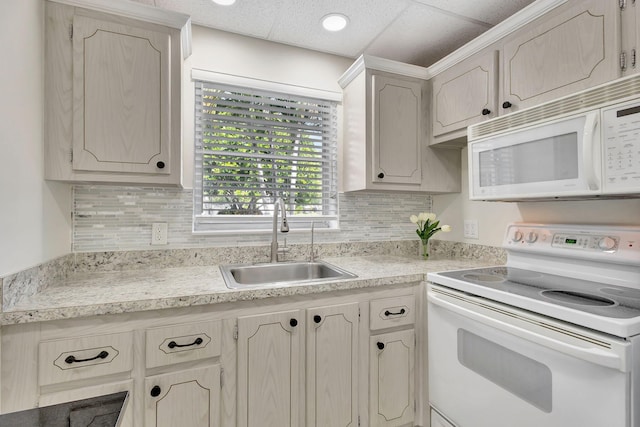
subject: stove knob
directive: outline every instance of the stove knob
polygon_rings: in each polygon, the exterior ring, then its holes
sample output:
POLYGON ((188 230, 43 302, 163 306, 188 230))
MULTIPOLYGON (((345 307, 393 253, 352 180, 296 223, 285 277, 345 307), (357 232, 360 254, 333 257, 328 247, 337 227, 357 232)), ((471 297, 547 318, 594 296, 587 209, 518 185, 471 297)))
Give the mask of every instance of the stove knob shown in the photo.
POLYGON ((615 248, 616 246, 616 240, 610 237, 603 237, 598 243, 598 247, 603 250, 611 250, 615 248))
POLYGON ((513 233, 512 238, 512 239, 514 242, 518 242, 522 240, 523 238, 523 234, 521 231, 517 230, 513 233))
POLYGON ((537 233, 533 232, 529 232, 528 234, 527 232, 526 241, 529 243, 533 243, 537 241, 538 237, 537 233))

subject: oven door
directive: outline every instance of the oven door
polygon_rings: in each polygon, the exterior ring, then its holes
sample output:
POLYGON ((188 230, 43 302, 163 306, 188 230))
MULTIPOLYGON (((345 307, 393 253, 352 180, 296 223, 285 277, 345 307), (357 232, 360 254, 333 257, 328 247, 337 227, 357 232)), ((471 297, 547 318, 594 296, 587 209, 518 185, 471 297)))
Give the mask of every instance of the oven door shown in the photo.
POLYGON ((578 427, 631 427, 630 392, 631 347, 627 341, 596 333, 517 309, 429 283, 428 290, 429 396, 431 405, 459 427, 578 427))

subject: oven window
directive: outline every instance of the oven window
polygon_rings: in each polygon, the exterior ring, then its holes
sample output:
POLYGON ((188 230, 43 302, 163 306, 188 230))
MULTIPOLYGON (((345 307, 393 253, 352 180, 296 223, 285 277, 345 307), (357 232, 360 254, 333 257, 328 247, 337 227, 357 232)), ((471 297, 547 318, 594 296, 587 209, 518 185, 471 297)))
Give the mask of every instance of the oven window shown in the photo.
POLYGON ((566 134, 508 146, 496 149, 479 152, 480 187, 485 187, 565 180, 578 178, 578 136, 576 132, 566 134))
POLYGON ((536 361, 479 336, 462 329, 458 329, 457 339, 458 349, 458 360, 464 366, 548 414, 552 409, 552 377, 550 369, 546 366, 536 361))

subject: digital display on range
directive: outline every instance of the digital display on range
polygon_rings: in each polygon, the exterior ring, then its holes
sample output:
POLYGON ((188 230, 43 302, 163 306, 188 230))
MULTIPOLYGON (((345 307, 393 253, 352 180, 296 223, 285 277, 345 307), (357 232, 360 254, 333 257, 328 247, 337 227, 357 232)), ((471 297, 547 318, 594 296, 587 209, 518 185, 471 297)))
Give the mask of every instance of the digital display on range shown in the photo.
POLYGON ((565 244, 575 244, 577 243, 577 239, 571 238, 566 238, 565 240, 565 244))

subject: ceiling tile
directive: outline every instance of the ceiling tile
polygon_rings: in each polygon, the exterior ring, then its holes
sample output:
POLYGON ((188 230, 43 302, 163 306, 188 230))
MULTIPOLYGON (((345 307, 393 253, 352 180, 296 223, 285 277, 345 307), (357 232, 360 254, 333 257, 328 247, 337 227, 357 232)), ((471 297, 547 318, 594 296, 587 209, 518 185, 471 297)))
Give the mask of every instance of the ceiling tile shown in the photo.
MULTIPOLYGON (((266 39, 276 19, 284 7, 285 0, 240 0, 230 6, 221 6, 214 3, 210 0, 153 0, 154 4, 158 7, 184 13, 190 15, 193 23, 235 33, 266 39)), ((150 0, 135 0, 147 3, 150 0)))
POLYGON ((411 4, 411 0, 352 0, 348 1, 340 0, 325 0, 321 1, 297 1, 289 2, 276 21, 268 38, 273 41, 309 47, 313 49, 354 57, 362 53, 363 48, 369 44, 374 38, 397 18, 411 4), (347 16, 350 21, 348 26, 340 32, 329 32, 323 29, 321 23, 321 18, 330 13, 341 13, 347 16))
POLYGON ((134 0, 143 3, 191 15, 194 24, 277 42, 354 58, 364 53, 424 66, 428 66, 534 1, 530 0, 311 0, 237 0, 233 6, 218 6, 210 0, 134 0), (334 11, 349 16, 350 24, 344 31, 334 33, 322 30, 320 21, 323 16, 334 11))
POLYGON ((449 14, 440 13, 433 9, 416 4, 408 9, 385 31, 366 49, 366 53, 394 60, 422 66, 429 66, 435 62, 479 35, 489 28, 485 25, 480 25, 449 14))
POLYGON ((503 0, 482 0, 482 2, 465 0, 414 0, 420 3, 427 5, 465 17, 493 25, 497 24, 521 9, 534 2, 536 0, 511 0, 506 2, 503 0))

